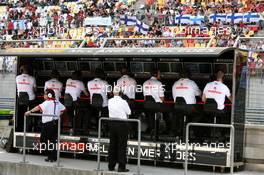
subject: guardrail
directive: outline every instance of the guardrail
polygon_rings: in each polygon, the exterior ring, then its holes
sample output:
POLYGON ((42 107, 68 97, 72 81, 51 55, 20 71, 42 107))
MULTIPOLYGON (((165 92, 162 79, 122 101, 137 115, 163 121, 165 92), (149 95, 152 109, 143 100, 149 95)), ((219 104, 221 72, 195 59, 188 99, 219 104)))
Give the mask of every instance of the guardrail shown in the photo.
POLYGON ((103 120, 106 121, 115 121, 130 122, 134 122, 138 123, 138 149, 137 166, 137 175, 143 175, 141 174, 140 173, 140 165, 141 149, 141 121, 137 119, 121 119, 107 118, 103 117, 99 119, 98 130, 98 146, 97 163, 97 171, 101 171, 100 168, 100 152, 101 136, 101 124, 103 120))
POLYGON ((190 126, 210 127, 217 128, 230 128, 231 132, 230 133, 230 144, 231 142, 230 149, 230 174, 233 175, 234 157, 234 134, 235 130, 233 125, 222 124, 218 124, 202 123, 188 123, 186 129, 186 138, 185 142, 186 146, 185 151, 185 160, 184 164, 185 168, 184 175, 188 175, 188 155, 189 137, 189 130, 190 126))
MULTIPOLYGON (((58 130, 57 147, 57 167, 58 167, 62 166, 60 164, 60 133, 61 123, 60 125, 61 120, 59 116, 55 115, 41 114, 32 113, 32 114, 28 115, 30 116, 34 116, 41 117, 45 116, 46 117, 58 117, 58 130)), ((24 123, 23 140, 23 159, 21 163, 29 163, 26 160, 26 155, 25 151, 26 147, 26 121, 28 120, 26 120, 28 116, 25 116, 24 114, 24 123)))

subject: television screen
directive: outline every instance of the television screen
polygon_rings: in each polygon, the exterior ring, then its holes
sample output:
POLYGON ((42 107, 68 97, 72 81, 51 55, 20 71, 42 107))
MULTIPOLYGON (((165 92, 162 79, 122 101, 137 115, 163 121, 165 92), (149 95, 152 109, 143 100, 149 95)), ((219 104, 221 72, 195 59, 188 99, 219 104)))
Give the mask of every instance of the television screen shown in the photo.
POLYGON ((56 70, 61 71, 66 71, 67 70, 66 66, 66 62, 55 62, 55 66, 56 70))
POLYGON ((182 63, 171 63, 171 72, 180 73, 182 70, 182 63))
POLYGON ((185 67, 186 71, 189 71, 191 73, 199 73, 198 70, 198 64, 190 63, 185 63, 185 67))
POLYGON ((161 72, 170 72, 170 70, 169 63, 158 63, 158 67, 161 72))
POLYGON ((211 64, 199 64, 199 72, 202 73, 211 73, 211 64))
POLYGON ((215 72, 216 72, 220 70, 224 72, 225 73, 227 73, 227 64, 215 64, 215 72))
POLYGON ((54 66, 54 62, 52 61, 45 61, 44 64, 44 69, 47 70, 54 70, 55 69, 54 66))
POLYGON ((81 71, 90 71, 90 63, 85 61, 81 61, 80 63, 79 61, 79 67, 81 71))
POLYGON ((105 62, 103 63, 104 67, 104 71, 115 71, 115 69, 114 62, 105 62))
POLYGON ((93 71, 98 68, 102 68, 102 63, 99 61, 92 61, 90 62, 91 68, 92 72, 93 71))
POLYGON ((139 62, 132 62, 130 63, 131 71, 131 72, 136 73, 144 72, 143 71, 143 63, 139 62))
POLYGON ((121 69, 127 67, 127 66, 126 62, 117 62, 116 65, 116 71, 121 71, 121 69))
POLYGON ((152 72, 155 68, 155 63, 149 62, 151 63, 144 63, 144 72, 152 72))
POLYGON ((74 71, 78 70, 77 66, 77 62, 73 61, 69 62, 67 62, 67 65, 68 71, 74 71))

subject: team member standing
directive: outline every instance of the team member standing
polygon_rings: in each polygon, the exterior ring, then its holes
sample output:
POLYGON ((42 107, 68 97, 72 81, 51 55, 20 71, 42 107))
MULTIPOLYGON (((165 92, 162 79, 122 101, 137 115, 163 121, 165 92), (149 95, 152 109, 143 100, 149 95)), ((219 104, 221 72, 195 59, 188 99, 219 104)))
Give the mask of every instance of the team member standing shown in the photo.
MULTIPOLYGON (((34 77, 30 75, 29 74, 29 69, 28 65, 24 65, 20 67, 20 71, 21 75, 18 75, 16 78, 16 84, 19 102, 19 111, 17 121, 17 123, 23 123, 23 117, 24 113, 28 110, 27 108, 33 105, 35 98, 35 91, 37 90, 36 81, 34 77), (23 93, 26 94, 28 96, 28 100, 29 100, 28 104, 21 104, 22 101, 24 101, 22 95, 21 97, 19 96, 23 93)), ((36 127, 34 122, 33 121, 32 117, 30 120, 29 118, 29 125, 27 125, 27 128, 31 130, 34 130, 35 126, 36 127)), ((19 124, 17 129, 18 131, 22 131, 24 129, 20 126, 24 126, 19 124)))
POLYGON ((121 72, 122 76, 117 81, 117 86, 121 87, 121 89, 123 93, 123 99, 125 99, 131 107, 133 106, 136 92, 136 87, 137 85, 135 80, 128 75, 129 74, 127 68, 122 68, 121 72))
MULTIPOLYGON (((82 92, 87 96, 89 95, 86 89, 85 88, 84 83, 81 81, 82 77, 82 72, 80 71, 76 71, 72 73, 72 77, 67 80, 66 82, 65 97, 69 95, 70 95, 72 99, 72 104, 68 107, 67 105, 68 116, 70 116, 70 125, 71 125, 74 127, 73 124, 73 122, 75 116, 76 116, 78 115, 78 110, 76 110, 76 113, 74 117, 74 113, 74 111, 79 104, 79 99, 82 92)), ((77 120, 77 117, 76 118, 77 120)))
POLYGON ((53 117, 43 116, 42 119, 42 124, 43 124, 41 132, 41 143, 45 143, 46 148, 55 148, 51 150, 48 149, 48 158, 44 160, 48 162, 53 162, 57 160, 56 153, 57 148, 56 146, 58 137, 57 132, 58 134, 58 117, 63 114, 65 111, 65 107, 60 102, 55 99, 55 94, 53 90, 49 89, 47 89, 46 91, 45 89, 44 97, 45 101, 41 104, 26 112, 25 115, 28 116, 32 113, 38 112, 42 112, 42 114, 51 115, 56 115, 57 117, 53 117))
MULTIPOLYGON (((109 152, 109 163, 108 167, 110 171, 114 171, 116 163, 118 163, 118 172, 127 172, 130 170, 126 169, 126 157, 128 134, 128 130, 127 125, 125 122, 121 121, 111 121, 109 125, 110 125, 110 144, 108 152, 109 152)), ((109 116, 111 118, 122 119, 126 119, 129 117, 127 116, 131 114, 131 111, 127 102, 120 97, 121 92, 120 87, 115 86, 113 91, 114 97, 110 99, 108 104, 109 116)))
POLYGON ((145 100, 145 101, 144 105, 145 109, 149 110, 147 114, 149 122, 148 121, 149 125, 148 130, 151 131, 152 137, 154 134, 156 138, 156 135, 157 131, 161 132, 165 130, 166 126, 166 124, 161 113, 162 112, 167 112, 167 106, 163 105, 164 99, 164 90, 165 92, 164 85, 159 81, 160 79, 160 72, 157 68, 150 74, 152 75, 150 79, 144 82, 143 87, 143 93, 145 100), (155 113, 161 115, 160 122, 155 124, 158 120, 158 119, 159 118, 155 117, 155 113), (154 127, 157 126, 156 128, 154 127))
MULTIPOLYGON (((183 98, 186 104, 185 109, 178 109, 178 112, 176 112, 176 116, 172 116, 171 119, 171 132, 174 133, 180 133, 180 135, 182 135, 183 129, 182 122, 183 116, 180 111, 186 111, 190 112, 188 116, 188 118, 190 121, 194 121, 190 118, 193 116, 197 117, 196 118, 195 120, 196 122, 198 121, 197 116, 200 116, 198 115, 190 115, 194 113, 192 110, 196 108, 196 96, 200 96, 201 98, 201 90, 200 90, 195 82, 189 79, 189 73, 186 71, 182 71, 181 74, 181 78, 177 81, 174 84, 172 88, 172 93, 174 102, 177 104, 177 97, 179 97, 183 98), (176 127, 175 125, 176 123, 180 123, 180 126, 176 127)), ((177 108, 174 109, 177 111, 177 108)), ((177 107, 177 105, 174 106, 177 107)))
POLYGON ((53 70, 50 75, 50 77, 51 79, 45 82, 44 91, 47 89, 52 89, 54 91, 56 100, 59 100, 60 96, 61 98, 62 87, 63 89, 63 84, 58 80, 60 76, 59 72, 57 70, 53 70))

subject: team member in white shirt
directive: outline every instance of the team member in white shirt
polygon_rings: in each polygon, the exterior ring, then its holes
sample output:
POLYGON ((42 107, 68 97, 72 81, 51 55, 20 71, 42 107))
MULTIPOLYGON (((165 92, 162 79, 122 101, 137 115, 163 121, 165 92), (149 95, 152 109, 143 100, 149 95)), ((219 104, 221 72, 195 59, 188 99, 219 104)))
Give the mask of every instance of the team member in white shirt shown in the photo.
MULTIPOLYGON (((24 113, 28 110, 27 108, 32 106, 33 104, 34 106, 35 94, 36 89, 37 91, 36 81, 34 77, 30 75, 29 74, 29 69, 28 65, 24 65, 20 67, 20 71, 21 75, 18 75, 16 78, 16 84, 18 96, 18 101, 20 97, 19 98, 20 93, 26 93, 28 96, 29 104, 27 105, 19 105, 18 114, 16 122, 19 123, 23 123, 23 117, 24 113)), ((34 122, 33 118, 30 118, 26 129, 32 131, 36 126, 36 122, 34 122)), ((22 131, 23 129, 23 125, 19 124, 17 126, 17 131, 22 131)))
MULTIPOLYGON (((96 69, 95 72, 95 76, 97 77, 87 83, 88 90, 90 94, 90 102, 92 105, 93 101, 92 101, 95 94, 96 96, 96 94, 101 96, 103 101, 102 106, 104 108, 108 106, 108 96, 107 96, 111 89, 110 86, 107 81, 104 80, 105 76, 105 75, 104 71, 100 69, 96 69)), ((94 100, 96 100, 95 98, 94 100)))
MULTIPOLYGON (((110 171, 114 171, 117 162, 119 164, 118 167, 118 172, 125 172, 129 171, 126 167, 126 154, 127 146, 128 134, 128 130, 127 123, 120 121, 113 121, 109 123, 110 131, 110 144, 108 152, 109 152, 109 162, 108 167, 110 171)), ((109 118, 122 119, 120 120, 127 119, 131 112, 130 108, 128 104, 125 100, 120 97, 121 92, 121 88, 117 86, 115 86, 113 91, 114 97, 109 100, 108 106, 109 114, 109 118)))
POLYGON ((154 70, 150 79, 144 82, 143 87, 143 93, 144 97, 149 96, 151 96, 157 104, 158 103, 162 103, 164 100, 164 91, 165 91, 164 87, 160 81, 160 71, 158 70, 154 70))
POLYGON ((61 98, 62 87, 63 89, 63 84, 58 80, 60 75, 58 71, 57 70, 53 70, 50 75, 50 77, 51 79, 45 82, 44 91, 47 89, 52 89, 54 91, 56 100, 59 100, 60 96, 61 98))
MULTIPOLYGON (((76 110, 76 112, 75 116, 74 115, 74 107, 78 106, 79 100, 80 97, 82 92, 87 96, 88 96, 88 94, 87 90, 86 90, 83 82, 81 81, 82 77, 82 72, 80 71, 76 71, 72 73, 72 77, 67 80, 66 83, 65 94, 69 94, 72 98, 73 102, 73 106, 67 108, 70 124, 71 125, 73 126, 73 120, 76 119, 75 121, 75 123, 78 123, 78 121, 76 121, 78 118, 79 117, 75 117, 76 116, 78 115, 78 110, 76 110)), ((75 129, 74 127, 73 129, 75 129)))
POLYGON ((180 76, 182 77, 177 81, 176 81, 172 87, 172 91, 173 99, 176 104, 175 105, 175 111, 173 114, 170 118, 170 129, 171 135, 177 134, 177 136, 182 135, 183 135, 183 116, 186 116, 184 115, 183 115, 182 111, 186 111, 190 112, 186 120, 188 119, 188 121, 194 121, 193 117, 195 117, 195 122, 199 121, 198 116, 200 115, 190 115, 194 113, 194 109, 197 109, 196 104, 196 96, 200 96, 201 98, 201 91, 193 80, 190 80, 189 77, 190 76, 188 71, 182 71, 180 76), (182 97, 187 105, 181 106, 177 105, 177 97, 182 97))
POLYGON ((44 95, 44 97, 45 101, 39 105, 35 107, 29 111, 26 112, 25 115, 28 116, 32 113, 38 112, 42 112, 42 114, 51 115, 56 115, 57 117, 53 117, 43 116, 42 119, 43 127, 42 125, 41 136, 41 143, 45 144, 46 148, 53 148, 55 149, 51 150, 48 149, 48 158, 44 160, 48 162, 53 162, 57 160, 56 151, 57 150, 56 146, 58 137, 57 132, 58 134, 58 116, 59 118, 65 111, 65 106, 61 104, 58 100, 55 99, 55 95, 54 91, 50 89, 46 89, 44 95))
POLYGON ((136 89, 137 84, 135 80, 136 79, 131 78, 128 74, 128 69, 126 68, 122 68, 121 72, 122 76, 117 81, 117 86, 121 87, 121 88, 123 95, 122 97, 129 103, 130 107, 132 107, 134 103, 133 103, 135 99, 136 89))
POLYGON ((29 75, 29 67, 27 65, 23 65, 22 67, 21 65, 20 71, 21 75, 18 75, 16 78, 16 82, 18 95, 18 97, 20 92, 26 92, 28 94, 29 98, 30 102, 31 101, 35 99, 35 93, 37 86, 36 87, 36 82, 35 78, 29 75))
POLYGON ((225 97, 226 97, 231 101, 232 101, 232 97, 229 89, 224 83, 223 85, 223 80, 224 74, 222 71, 218 71, 216 75, 216 81, 211 82, 206 85, 203 92, 202 101, 205 102, 206 102, 207 99, 213 99, 216 101, 217 105, 217 109, 219 110, 223 110, 225 107, 224 102, 225 104, 225 97))
POLYGON ((66 85, 65 94, 70 94, 74 102, 76 102, 80 96, 82 92, 87 96, 88 96, 88 94, 87 90, 86 90, 83 82, 81 81, 82 75, 81 71, 76 71, 72 73, 72 77, 70 78, 66 81, 66 85))

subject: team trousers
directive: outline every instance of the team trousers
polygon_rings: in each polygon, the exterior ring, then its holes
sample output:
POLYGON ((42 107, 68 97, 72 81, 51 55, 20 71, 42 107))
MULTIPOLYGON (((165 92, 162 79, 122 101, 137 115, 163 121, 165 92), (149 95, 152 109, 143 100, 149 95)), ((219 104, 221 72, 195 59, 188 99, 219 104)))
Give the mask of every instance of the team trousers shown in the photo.
POLYGON ((126 169, 126 152, 127 148, 128 132, 128 126, 126 122, 118 121, 111 121, 110 123, 109 121, 110 137, 110 144, 108 152, 109 156, 109 163, 108 168, 112 170, 115 168, 116 163, 120 164, 119 165, 118 169, 122 169, 120 170, 126 169))

